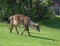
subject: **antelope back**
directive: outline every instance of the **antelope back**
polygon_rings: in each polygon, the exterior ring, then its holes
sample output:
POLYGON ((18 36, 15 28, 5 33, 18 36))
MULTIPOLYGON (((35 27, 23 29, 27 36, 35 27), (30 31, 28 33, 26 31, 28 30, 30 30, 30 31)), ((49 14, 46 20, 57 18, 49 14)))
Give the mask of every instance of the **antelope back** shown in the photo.
POLYGON ((17 24, 18 26, 18 24, 25 25, 29 25, 29 19, 30 21, 29 17, 19 14, 17 14, 15 15, 10 17, 10 19, 14 26, 15 25, 17 24))

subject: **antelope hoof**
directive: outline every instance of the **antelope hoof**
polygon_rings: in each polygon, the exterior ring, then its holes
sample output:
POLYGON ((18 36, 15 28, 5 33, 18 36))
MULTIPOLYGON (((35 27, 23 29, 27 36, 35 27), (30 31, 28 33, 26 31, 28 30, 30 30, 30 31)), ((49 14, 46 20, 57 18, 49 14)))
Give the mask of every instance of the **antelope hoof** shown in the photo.
POLYGON ((18 31, 17 34, 19 35, 18 31))
POLYGON ((22 32, 21 35, 23 35, 22 32))
POLYGON ((9 32, 12 33, 12 31, 9 32))
POLYGON ((30 33, 29 36, 31 36, 30 33))

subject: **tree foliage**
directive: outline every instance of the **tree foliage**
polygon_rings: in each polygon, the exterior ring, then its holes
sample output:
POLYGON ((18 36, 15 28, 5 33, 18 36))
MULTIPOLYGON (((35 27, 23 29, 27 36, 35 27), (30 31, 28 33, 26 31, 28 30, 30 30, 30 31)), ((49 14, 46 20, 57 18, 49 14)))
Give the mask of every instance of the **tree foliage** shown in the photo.
POLYGON ((0 0, 0 21, 8 21, 9 16, 16 14, 23 14, 29 17, 34 21, 38 21, 43 18, 43 17, 46 13, 48 10, 48 8, 51 4, 51 0, 46 0, 43 2, 42 2, 39 0, 0 0))

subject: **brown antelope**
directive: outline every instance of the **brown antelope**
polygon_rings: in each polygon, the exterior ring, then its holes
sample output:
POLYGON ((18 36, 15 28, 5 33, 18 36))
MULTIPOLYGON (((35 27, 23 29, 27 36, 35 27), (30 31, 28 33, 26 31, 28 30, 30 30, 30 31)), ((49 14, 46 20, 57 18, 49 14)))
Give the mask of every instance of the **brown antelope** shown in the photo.
POLYGON ((25 31, 28 31, 28 33, 30 37, 29 26, 35 27, 34 28, 39 31, 40 31, 39 26, 40 25, 36 24, 32 21, 31 20, 30 18, 21 14, 15 14, 17 15, 10 16, 10 33, 12 33, 12 30, 14 26, 18 34, 19 34, 17 27, 19 25, 23 25, 24 26, 24 30, 21 34, 22 36, 24 32, 25 31))

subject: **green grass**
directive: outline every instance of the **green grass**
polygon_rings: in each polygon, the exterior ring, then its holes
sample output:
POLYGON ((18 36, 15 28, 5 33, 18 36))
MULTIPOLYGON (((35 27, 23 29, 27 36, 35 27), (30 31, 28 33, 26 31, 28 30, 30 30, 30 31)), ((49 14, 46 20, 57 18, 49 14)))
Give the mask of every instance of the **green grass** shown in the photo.
POLYGON ((27 32, 24 33, 24 35, 20 35, 23 29, 22 27, 17 28, 21 31, 19 31, 19 35, 17 34, 15 29, 13 29, 13 33, 10 33, 9 31, 8 24, 0 23, 0 46, 60 46, 60 18, 58 17, 56 17, 58 18, 53 21, 49 20, 51 21, 47 20, 43 20, 39 22, 41 31, 39 32, 35 30, 30 27, 30 32, 32 36, 30 36, 32 37, 28 36, 27 32))

